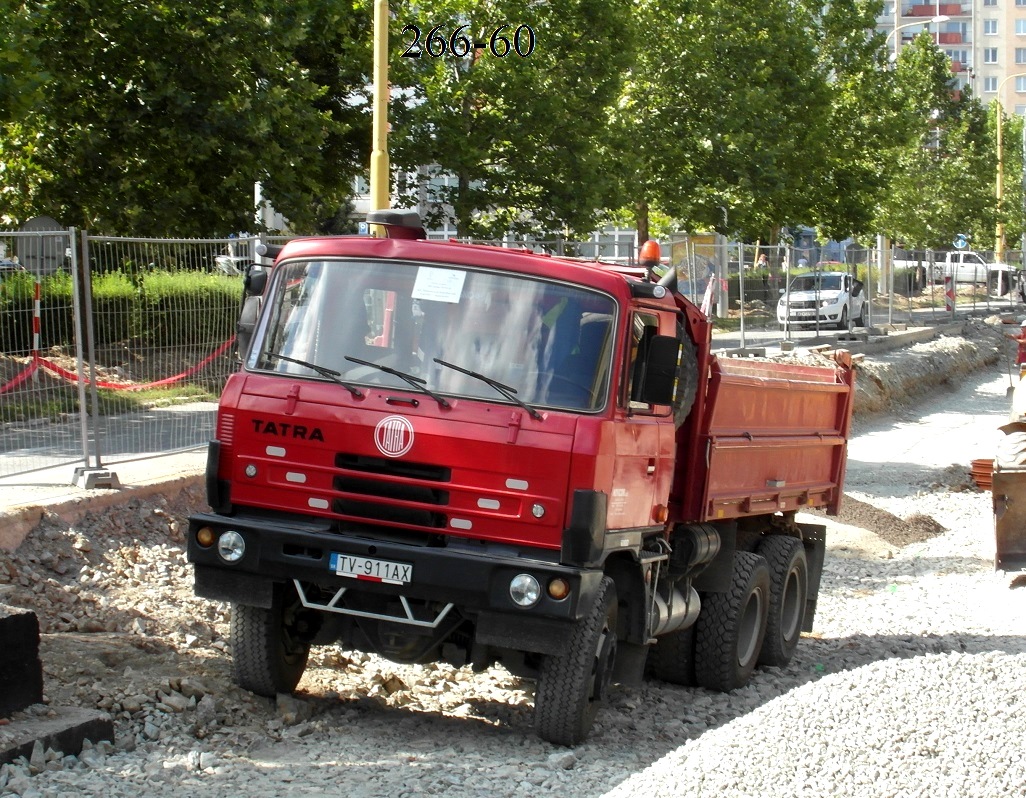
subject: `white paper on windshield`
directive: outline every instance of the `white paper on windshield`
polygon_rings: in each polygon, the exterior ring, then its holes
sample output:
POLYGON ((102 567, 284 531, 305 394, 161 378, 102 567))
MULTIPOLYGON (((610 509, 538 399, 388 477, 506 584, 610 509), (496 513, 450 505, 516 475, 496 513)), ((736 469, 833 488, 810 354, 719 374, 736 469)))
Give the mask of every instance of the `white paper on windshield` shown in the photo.
POLYGON ((412 298, 417 299, 453 303, 459 303, 467 272, 462 270, 427 267, 419 267, 412 293, 412 298))

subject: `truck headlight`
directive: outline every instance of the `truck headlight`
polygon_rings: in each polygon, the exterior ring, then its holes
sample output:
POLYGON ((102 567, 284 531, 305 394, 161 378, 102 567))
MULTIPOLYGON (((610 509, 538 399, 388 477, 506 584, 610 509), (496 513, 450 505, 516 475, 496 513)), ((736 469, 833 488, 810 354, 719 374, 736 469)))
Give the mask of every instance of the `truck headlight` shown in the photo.
POLYGON ((541 593, 539 581, 533 575, 521 573, 517 575, 511 580, 509 589, 510 595, 515 604, 521 607, 526 608, 530 607, 537 603, 540 598, 541 593))
POLYGON ((236 562, 244 556, 246 547, 244 539, 240 533, 230 530, 222 533, 218 539, 218 554, 227 562, 236 562))

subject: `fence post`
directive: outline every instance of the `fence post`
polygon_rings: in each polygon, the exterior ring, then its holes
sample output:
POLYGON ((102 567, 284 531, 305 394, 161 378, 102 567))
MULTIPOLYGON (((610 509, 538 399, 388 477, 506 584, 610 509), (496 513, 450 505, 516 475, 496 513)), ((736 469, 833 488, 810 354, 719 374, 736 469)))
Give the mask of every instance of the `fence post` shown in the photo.
POLYGON ((78 376, 80 415, 82 426, 84 465, 75 469, 74 484, 83 489, 104 488, 119 489, 121 485, 115 473, 101 467, 99 443, 96 427, 99 407, 96 383, 95 350, 91 293, 91 276, 89 264, 88 233, 84 229, 81 233, 81 259, 78 264, 74 264, 74 247, 72 268, 74 293, 74 313, 76 325, 76 346, 78 361, 78 376), (91 376, 91 411, 86 401, 85 381, 86 363, 88 363, 91 376), (90 449, 90 436, 96 461, 91 463, 90 449), (83 343, 86 348, 83 356, 83 343))

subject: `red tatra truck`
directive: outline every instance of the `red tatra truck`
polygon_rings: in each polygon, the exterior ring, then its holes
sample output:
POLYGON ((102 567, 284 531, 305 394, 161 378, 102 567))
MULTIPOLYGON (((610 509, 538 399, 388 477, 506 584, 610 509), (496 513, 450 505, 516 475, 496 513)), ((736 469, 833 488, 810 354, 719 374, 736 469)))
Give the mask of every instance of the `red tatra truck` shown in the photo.
POLYGON ((481 669, 498 662, 514 674, 537 680, 534 723, 541 738, 567 746, 584 740, 612 683, 636 683, 644 676, 727 691, 745 684, 756 666, 788 664, 803 630, 811 630, 824 554, 823 526, 796 523, 796 510, 840 507, 853 393, 851 359, 815 366, 719 357, 711 352, 711 325, 701 311, 676 291, 673 271, 658 283, 614 266, 483 246, 425 240, 415 213, 383 210, 370 216, 388 236, 296 239, 281 248, 270 271, 251 272, 240 330, 242 368, 225 384, 206 471, 209 511, 190 518, 187 555, 194 566, 196 595, 231 604, 230 642, 236 682, 261 696, 291 692, 302 678, 311 644, 334 643, 409 664, 442 661, 481 669))

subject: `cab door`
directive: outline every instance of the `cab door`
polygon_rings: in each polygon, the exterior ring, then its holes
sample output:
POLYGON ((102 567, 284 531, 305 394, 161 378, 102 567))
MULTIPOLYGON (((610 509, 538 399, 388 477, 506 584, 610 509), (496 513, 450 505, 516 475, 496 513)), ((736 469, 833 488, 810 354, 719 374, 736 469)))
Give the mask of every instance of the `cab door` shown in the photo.
POLYGON ((609 498, 607 525, 610 530, 659 526, 656 516, 658 506, 665 505, 671 485, 674 463, 675 430, 671 408, 641 402, 636 398, 641 378, 641 366, 649 343, 657 334, 672 334, 670 330, 660 330, 661 315, 650 311, 635 311, 630 320, 627 362, 618 397, 624 421, 615 425, 615 461, 611 494, 609 498))

